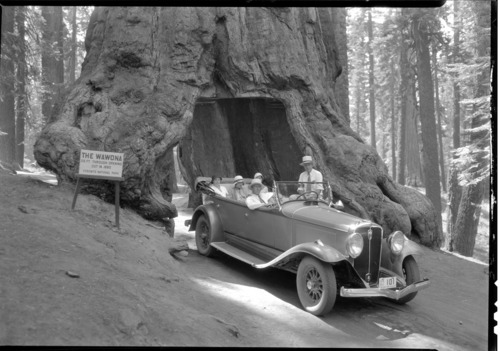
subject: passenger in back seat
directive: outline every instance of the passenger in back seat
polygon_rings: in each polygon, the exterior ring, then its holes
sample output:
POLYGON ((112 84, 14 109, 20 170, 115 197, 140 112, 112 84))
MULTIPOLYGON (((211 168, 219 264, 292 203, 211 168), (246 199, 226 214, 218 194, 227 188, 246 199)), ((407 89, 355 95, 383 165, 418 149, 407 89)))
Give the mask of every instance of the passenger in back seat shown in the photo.
POLYGON ((248 188, 244 186, 244 180, 242 176, 241 175, 237 175, 234 179, 234 185, 232 189, 230 189, 229 193, 229 197, 234 200, 244 202, 247 197, 251 194, 248 189, 248 188))
POLYGON ((222 185, 221 186, 222 177, 212 176, 212 179, 210 183, 210 188, 218 195, 223 197, 227 197, 228 193, 227 189, 222 185))

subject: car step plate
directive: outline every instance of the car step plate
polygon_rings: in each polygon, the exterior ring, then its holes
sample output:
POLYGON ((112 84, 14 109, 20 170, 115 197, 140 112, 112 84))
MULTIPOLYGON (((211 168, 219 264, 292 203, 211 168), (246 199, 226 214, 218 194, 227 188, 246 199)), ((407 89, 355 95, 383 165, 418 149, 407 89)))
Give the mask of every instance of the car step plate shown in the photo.
POLYGON ((265 261, 235 247, 225 242, 212 242, 211 246, 227 254, 228 255, 238 259, 253 266, 261 264, 266 263, 265 261))

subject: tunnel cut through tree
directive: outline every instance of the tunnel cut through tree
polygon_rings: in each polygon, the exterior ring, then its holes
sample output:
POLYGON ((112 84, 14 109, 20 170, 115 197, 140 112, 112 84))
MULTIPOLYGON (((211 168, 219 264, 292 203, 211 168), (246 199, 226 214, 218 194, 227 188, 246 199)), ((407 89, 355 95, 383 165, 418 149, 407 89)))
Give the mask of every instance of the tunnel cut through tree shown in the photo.
MULTIPOLYGON (((180 144, 180 160, 184 173, 183 177, 187 180, 188 184, 193 184, 196 177, 217 175, 225 177, 233 177, 238 174, 251 179, 256 172, 263 173, 265 181, 271 184, 273 180, 296 180, 301 170, 299 164, 302 156, 300 150, 292 136, 286 117, 286 111, 283 104, 276 100, 265 98, 245 98, 227 99, 200 99, 195 105, 193 121, 180 144)), ((191 207, 201 204, 199 195, 190 201, 191 207)))

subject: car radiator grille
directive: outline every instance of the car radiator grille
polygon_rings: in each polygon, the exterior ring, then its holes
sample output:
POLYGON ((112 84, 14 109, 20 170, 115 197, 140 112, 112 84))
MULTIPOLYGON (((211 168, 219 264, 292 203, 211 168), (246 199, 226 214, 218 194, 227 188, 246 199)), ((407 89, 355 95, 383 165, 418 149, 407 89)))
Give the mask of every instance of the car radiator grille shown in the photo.
POLYGON ((367 228, 360 228, 355 231, 363 236, 364 248, 360 256, 354 259, 354 267, 360 276, 362 278, 371 285, 376 284, 378 281, 379 269, 381 253, 381 248, 382 232, 381 228, 375 227, 367 228), (370 230, 372 234, 370 241, 368 233, 370 230))

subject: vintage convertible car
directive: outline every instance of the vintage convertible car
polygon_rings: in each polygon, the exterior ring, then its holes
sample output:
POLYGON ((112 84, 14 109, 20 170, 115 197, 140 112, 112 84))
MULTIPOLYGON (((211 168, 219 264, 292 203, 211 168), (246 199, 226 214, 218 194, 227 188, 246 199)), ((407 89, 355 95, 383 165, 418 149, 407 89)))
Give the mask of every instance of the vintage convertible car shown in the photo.
POLYGON ((287 270, 296 273, 297 292, 304 309, 315 315, 323 315, 331 310, 338 294, 343 297, 386 297, 400 304, 405 304, 414 298, 419 290, 426 288, 430 283, 428 279, 421 279, 414 256, 422 252, 419 246, 405 237, 402 232, 384 233, 380 225, 337 210, 331 200, 329 183, 313 183, 317 190, 298 195, 299 182, 276 181, 273 188, 275 204, 264 209, 250 210, 245 203, 216 195, 208 185, 208 178, 197 178, 195 188, 205 194, 205 203, 195 209, 191 220, 186 221, 190 231, 195 231, 195 241, 200 254, 212 257, 217 250, 260 269, 271 267, 287 270))

